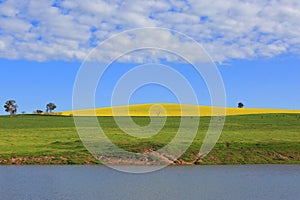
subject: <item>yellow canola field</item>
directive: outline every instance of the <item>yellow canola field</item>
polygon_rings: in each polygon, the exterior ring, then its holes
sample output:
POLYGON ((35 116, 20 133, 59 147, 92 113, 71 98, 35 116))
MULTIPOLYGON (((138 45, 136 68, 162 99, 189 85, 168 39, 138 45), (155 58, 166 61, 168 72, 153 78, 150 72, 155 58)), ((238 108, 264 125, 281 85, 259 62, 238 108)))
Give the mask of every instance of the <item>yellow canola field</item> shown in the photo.
POLYGON ((112 107, 91 109, 71 111, 62 112, 57 114, 68 116, 72 115, 75 116, 200 116, 220 116, 256 114, 279 113, 299 113, 300 115, 300 110, 289 110, 275 109, 253 108, 226 108, 206 106, 187 105, 179 104, 141 104, 125 106, 118 106, 112 107))

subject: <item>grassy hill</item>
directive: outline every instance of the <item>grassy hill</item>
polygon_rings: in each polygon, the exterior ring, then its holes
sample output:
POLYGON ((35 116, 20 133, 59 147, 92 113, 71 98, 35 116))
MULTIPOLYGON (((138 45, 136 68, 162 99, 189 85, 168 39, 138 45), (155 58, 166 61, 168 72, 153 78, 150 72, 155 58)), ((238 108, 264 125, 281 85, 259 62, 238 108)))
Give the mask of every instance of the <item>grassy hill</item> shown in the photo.
MULTIPOLYGON (((113 116, 113 112, 115 116, 200 116, 212 116, 212 109, 216 109, 216 115, 224 115, 217 109, 222 110, 222 108, 207 106, 184 105, 176 104, 169 104, 163 103, 159 105, 157 104, 141 104, 125 106, 120 106, 103 108, 89 109, 83 110, 69 111, 58 113, 65 116, 73 115, 78 116, 113 116), (181 109, 184 109, 184 113, 181 112, 181 109)), ((275 109, 253 108, 224 108, 227 116, 236 115, 262 114, 281 113, 300 113, 300 110, 289 110, 275 109)))
MULTIPOLYGON (((234 115, 226 117, 225 125, 221 136, 214 148, 204 159, 199 160, 194 164, 288 164, 292 163, 300 165, 300 114, 277 114, 234 115)), ((84 147, 76 131, 72 117, 66 116, 21 115, 13 117, 5 116, 0 116, 0 164, 90 164, 99 163, 84 147)), ((144 152, 150 149, 157 150, 170 142, 177 130, 180 123, 180 117, 173 116, 168 118, 164 127, 158 134, 148 138, 138 138, 125 134, 117 125, 112 117, 99 116, 98 120, 110 140, 121 148, 134 152, 144 152)), ((211 117, 201 117, 199 128, 196 136, 191 146, 186 152, 177 162, 179 164, 193 162, 197 156, 204 136, 207 130, 211 117)), ((147 125, 150 121, 149 117, 138 116, 133 118, 136 123, 140 125, 147 125)))

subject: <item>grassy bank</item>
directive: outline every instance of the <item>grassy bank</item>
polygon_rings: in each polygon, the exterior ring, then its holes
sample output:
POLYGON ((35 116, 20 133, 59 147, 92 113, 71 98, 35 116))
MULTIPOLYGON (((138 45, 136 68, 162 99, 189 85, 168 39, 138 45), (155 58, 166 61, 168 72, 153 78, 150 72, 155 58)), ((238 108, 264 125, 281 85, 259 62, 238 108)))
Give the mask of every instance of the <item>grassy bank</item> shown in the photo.
MULTIPOLYGON (((257 114, 259 115, 227 116, 224 128, 221 136, 218 142, 212 151, 203 160, 199 160, 194 164, 256 164, 274 163, 290 164, 288 163, 300 164, 300 114, 257 114)), ((84 147, 76 131, 72 117, 59 116, 18 115, 14 117, 4 116, 0 116, 0 164, 91 164, 100 163, 84 147)), ((177 130, 180 122, 180 117, 168 117, 166 124, 162 131, 158 134, 150 138, 140 139, 124 134, 115 123, 112 117, 98 117, 100 123, 110 140, 120 147, 133 152, 144 152, 150 149, 155 150, 160 148, 170 142, 177 130)), ((195 160, 208 126, 210 117, 201 117, 199 129, 196 137, 193 143, 183 156, 179 159, 178 163, 187 163, 195 160)), ((149 117, 134 117, 134 121, 141 125, 145 125, 149 123, 149 117)))

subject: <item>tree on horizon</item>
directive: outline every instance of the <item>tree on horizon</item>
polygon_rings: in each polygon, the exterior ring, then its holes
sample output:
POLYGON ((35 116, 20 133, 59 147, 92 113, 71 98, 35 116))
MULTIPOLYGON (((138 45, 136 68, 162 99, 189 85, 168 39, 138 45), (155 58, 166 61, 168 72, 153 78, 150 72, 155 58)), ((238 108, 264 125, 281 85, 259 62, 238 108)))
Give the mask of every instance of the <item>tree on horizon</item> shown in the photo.
POLYGON ((18 105, 17 107, 16 102, 15 100, 10 100, 6 101, 6 102, 4 106, 5 110, 5 112, 9 112, 11 116, 15 115, 17 113, 17 109, 18 105))
POLYGON ((241 102, 238 103, 238 108, 243 108, 244 106, 245 105, 241 102))
POLYGON ((46 106, 46 112, 51 112, 56 109, 56 105, 53 103, 48 103, 46 106))
POLYGON ((34 111, 34 114, 42 114, 44 112, 42 110, 36 109, 38 110, 34 111))

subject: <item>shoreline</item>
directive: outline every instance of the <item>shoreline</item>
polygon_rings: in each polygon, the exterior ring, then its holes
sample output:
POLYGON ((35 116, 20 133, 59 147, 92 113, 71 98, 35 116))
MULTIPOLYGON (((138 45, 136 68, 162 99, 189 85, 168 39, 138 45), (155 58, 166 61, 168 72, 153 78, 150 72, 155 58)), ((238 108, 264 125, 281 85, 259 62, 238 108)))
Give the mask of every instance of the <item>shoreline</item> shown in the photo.
MULTIPOLYGON (((300 160, 274 160, 274 158, 271 162, 263 161, 254 161, 254 160, 246 162, 232 162, 224 161, 226 162, 218 161, 219 162, 213 161, 214 156, 208 156, 208 158, 201 159, 197 159, 197 161, 188 162, 181 159, 175 161, 171 163, 145 164, 138 162, 135 163, 126 161, 124 160, 119 163, 117 162, 112 162, 108 165, 125 166, 158 166, 162 165, 175 166, 173 167, 180 166, 195 166, 200 165, 204 166, 227 165, 300 165, 300 160)), ((81 166, 85 165, 89 166, 98 165, 107 165, 102 163, 98 160, 90 157, 86 158, 81 158, 81 160, 76 162, 73 157, 69 159, 67 158, 62 159, 54 156, 26 157, 18 156, 20 157, 4 158, 0 158, 0 166, 12 166, 43 165, 41 166, 48 165, 52 166, 56 165, 60 166, 75 165, 81 165, 81 166)))

